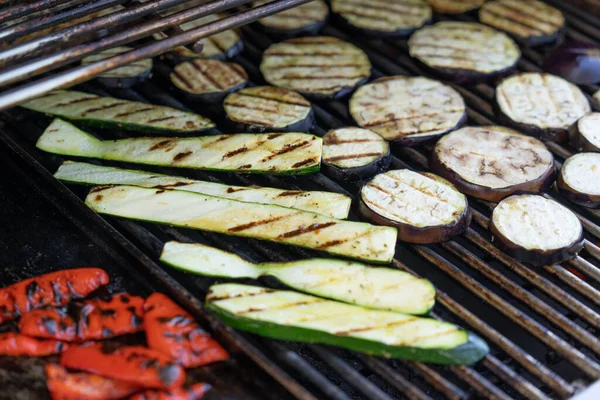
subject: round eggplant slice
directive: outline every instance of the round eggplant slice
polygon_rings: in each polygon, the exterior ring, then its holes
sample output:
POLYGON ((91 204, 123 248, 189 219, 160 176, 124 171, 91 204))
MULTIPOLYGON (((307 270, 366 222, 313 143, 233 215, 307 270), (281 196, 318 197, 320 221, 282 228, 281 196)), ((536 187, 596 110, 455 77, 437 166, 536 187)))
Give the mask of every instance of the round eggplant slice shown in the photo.
MULTIPOLYGON (((129 88, 138 83, 147 79, 151 73, 153 65, 153 61, 150 57, 149 59, 140 60, 111 70, 103 73, 95 78, 104 85, 111 88, 129 88)), ((124 46, 121 46, 106 50, 96 54, 83 58, 81 62, 82 65, 88 65, 100 61, 114 57, 120 54, 135 50, 132 48, 124 46)))
POLYGON ((600 152, 600 113, 596 112, 587 114, 573 124, 569 129, 570 144, 579 151, 600 152))
POLYGON ((484 4, 485 0, 429 0, 429 3, 435 12, 442 14, 461 14, 469 11, 474 10, 480 7, 484 4))
POLYGON ((248 76, 245 70, 238 64, 206 59, 197 59, 179 64, 178 64, 170 75, 170 79, 174 86, 181 90, 184 95, 189 99, 199 101, 206 103, 221 103, 224 98, 230 93, 243 88, 247 84, 248 76))
POLYGON ((520 58, 521 54, 518 46, 509 36, 504 33, 482 24, 463 22, 444 21, 420 29, 412 35, 408 42, 409 54, 427 68, 436 72, 442 76, 460 83, 471 83, 484 80, 504 74, 515 67, 520 58))
POLYGON ((588 100, 578 87, 560 77, 542 73, 522 73, 506 78, 497 86, 495 96, 498 116, 504 123, 532 136, 542 139, 561 143, 567 141, 569 127, 576 121, 591 110, 588 100))
POLYGON ((562 13, 558 10, 540 1, 534 0, 525 1, 519 0, 493 0, 483 4, 479 11, 479 18, 481 22, 507 33, 516 40, 521 43, 528 46, 534 46, 546 44, 554 42, 558 37, 565 24, 565 19, 562 13))
POLYGON ((554 157, 541 141, 501 126, 485 126, 483 127, 465 127, 447 135, 438 141, 431 156, 430 165, 431 170, 450 181, 466 194, 487 201, 496 202, 518 191, 539 192, 545 190, 553 183, 555 176, 554 157))
POLYGON ((390 37, 407 36, 430 21, 432 17, 432 11, 426 0, 355 0, 351 1, 343 0, 331 0, 332 11, 344 25, 367 35, 378 37, 390 37))
POLYGON ((376 133, 360 128, 348 127, 329 131, 323 138, 322 170, 335 178, 350 182, 354 182, 369 178, 388 169, 391 160, 391 155, 388 143, 376 133))
POLYGON ((358 86, 367 81, 371 74, 371 64, 367 55, 360 49, 352 44, 348 43, 336 38, 335 37, 307 37, 292 39, 271 45, 264 53, 260 69, 266 81, 273 85, 298 92, 312 99, 330 99, 342 97, 350 93, 358 86))
POLYGON ((390 171, 376 176, 361 189, 360 210, 363 216, 375 224, 392 226, 398 228, 398 239, 406 242, 424 244, 443 242, 465 231, 471 222, 471 214, 466 197, 449 182, 434 174, 403 169, 390 171))
MULTIPOLYGON (((256 24, 257 28, 269 34, 285 38, 307 35, 315 35, 322 29, 329 15, 329 9, 326 3, 321 0, 317 0, 270 16, 259 20, 256 24)), ((253 7, 263 5, 273 0, 262 0, 253 2, 253 7)))
POLYGON ((458 128, 465 123, 467 118, 464 100, 458 92, 452 88, 437 81, 422 77, 409 77, 397 76, 380 78, 360 88, 355 92, 350 101, 350 113, 359 126, 371 130, 390 142, 394 145, 405 146, 413 146, 439 137, 458 128))
POLYGON ((493 211, 489 226, 490 231, 494 237, 497 246, 511 256, 519 260, 535 266, 540 266, 558 263, 562 262, 573 257, 582 249, 584 240, 582 226, 578 218, 572 211, 555 201, 547 199, 540 195, 524 194, 509 197, 500 202, 493 211))
POLYGON ((600 153, 579 153, 567 159, 563 165, 557 180, 557 188, 571 201, 584 207, 597 209, 600 208, 600 153))
POLYGON ((296 92, 271 86, 259 86, 243 89, 226 97, 224 101, 224 109, 228 120, 236 131, 253 133, 290 131, 297 132, 308 132, 313 126, 315 121, 310 102, 296 92))

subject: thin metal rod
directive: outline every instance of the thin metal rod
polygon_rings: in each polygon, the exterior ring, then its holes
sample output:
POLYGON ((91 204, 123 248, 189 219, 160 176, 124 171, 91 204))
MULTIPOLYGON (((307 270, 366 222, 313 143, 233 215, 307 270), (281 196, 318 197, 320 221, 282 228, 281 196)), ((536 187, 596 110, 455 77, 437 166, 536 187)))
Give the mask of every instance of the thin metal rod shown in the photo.
POLYGON ((450 366, 449 369, 459 378, 468 384, 481 394, 483 395, 483 398, 490 400, 513 400, 513 399, 474 370, 470 367, 462 366, 450 366))
POLYGON ((559 265, 548 265, 543 268, 553 274, 562 281, 568 285, 574 288, 594 303, 600 306, 600 292, 583 280, 563 267, 559 265))
POLYGON ((502 379, 507 382, 520 393, 525 396, 525 398, 532 400, 549 400, 548 396, 543 393, 530 382, 526 380, 517 373, 501 362, 496 357, 489 355, 481 361, 487 368, 502 379))
POLYGON ((584 242, 584 247, 587 252, 597 261, 600 261, 600 249, 598 246, 586 239, 584 242))
POLYGON ((39 0, 39 1, 28 3, 15 5, 4 10, 0 11, 0 24, 8 20, 13 20, 21 16, 27 15, 38 11, 47 9, 56 5, 62 3, 68 2, 70 0, 39 0))
POLYGON ((579 271, 585 274, 593 279, 597 282, 600 282, 600 268, 599 268, 590 262, 579 256, 567 261, 568 263, 579 271))

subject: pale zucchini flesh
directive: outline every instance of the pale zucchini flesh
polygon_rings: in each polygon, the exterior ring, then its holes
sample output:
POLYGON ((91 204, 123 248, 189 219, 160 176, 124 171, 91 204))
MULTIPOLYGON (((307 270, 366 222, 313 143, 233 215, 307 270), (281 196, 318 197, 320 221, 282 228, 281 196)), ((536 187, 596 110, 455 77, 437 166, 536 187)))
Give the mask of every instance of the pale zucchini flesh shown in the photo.
POLYGON ((378 268, 354 262, 332 259, 310 259, 281 263, 269 263, 253 264, 236 255, 205 245, 193 243, 172 242, 165 243, 160 259, 164 263, 179 269, 206 276, 230 278, 257 278, 261 276, 273 276, 291 288, 318 296, 375 309, 381 309, 415 315, 428 314, 435 302, 435 289, 429 281, 415 277, 408 273, 388 268, 378 268))
POLYGON ((242 202, 234 200, 175 190, 161 190, 128 186, 116 186, 114 187, 100 187, 92 190, 86 199, 86 204, 96 212, 126 218, 166 224, 180 227, 217 232, 235 236, 243 236, 314 249, 345 257, 364 260, 376 263, 390 263, 395 251, 397 232, 395 228, 375 226, 365 223, 333 219, 313 213, 278 206, 242 202))

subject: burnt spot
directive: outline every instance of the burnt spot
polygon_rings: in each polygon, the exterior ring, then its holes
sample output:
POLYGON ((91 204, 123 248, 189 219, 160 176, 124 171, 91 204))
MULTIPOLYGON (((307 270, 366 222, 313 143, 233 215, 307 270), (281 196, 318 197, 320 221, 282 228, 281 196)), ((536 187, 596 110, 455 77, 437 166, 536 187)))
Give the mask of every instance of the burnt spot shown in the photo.
POLYGON ((249 149, 245 146, 242 147, 237 149, 229 152, 225 154, 222 158, 223 159, 230 158, 239 154, 241 154, 247 152, 249 149))
POLYGON ((135 354, 130 355, 128 359, 128 361, 132 361, 138 358, 138 355, 140 358, 146 358, 145 360, 144 361, 140 363, 140 368, 143 370, 151 369, 155 369, 159 367, 160 366, 160 362, 156 359, 150 358, 148 358, 144 355, 140 355, 133 353, 135 354))
POLYGON ((155 144, 149 148, 149 151, 154 151, 160 149, 162 149, 168 147, 171 143, 175 142, 172 140, 164 140, 155 144))
POLYGON ((229 232, 239 232, 253 228, 257 226, 265 225, 274 222, 281 220, 288 217, 290 215, 282 215, 284 216, 280 216, 272 218, 256 221, 246 224, 236 226, 228 229, 229 232))
POLYGON ((35 297, 37 293, 41 288, 38 284, 34 279, 31 283, 26 286, 26 295, 28 300, 27 311, 34 305, 35 297))
POLYGON ((126 104, 125 102, 118 102, 114 103, 106 105, 99 107, 88 109, 83 112, 82 115, 84 115, 95 112, 100 111, 101 111, 113 108, 126 104))
POLYGON ((141 317, 135 314, 133 314, 131 318, 131 326, 135 328, 138 328, 142 326, 143 320, 141 317))
POLYGON ((316 161, 316 159, 314 158, 310 158, 296 163, 292 165, 292 168, 298 168, 315 163, 316 161))
POLYGON ((301 227, 295 230, 284 233, 278 236, 280 238, 288 238, 298 236, 307 233, 315 231, 329 227, 338 224, 335 222, 328 222, 326 223, 316 223, 306 227, 301 227))
POLYGON ((238 170, 241 170, 248 169, 252 168, 252 164, 246 164, 244 165, 243 165, 239 167, 238 166, 238 170))
POLYGON ((327 242, 324 243, 316 247, 316 249, 324 249, 342 244, 348 241, 345 239, 343 240, 335 240, 327 242))
POLYGON ((104 327, 102 330, 102 337, 106 338, 114 336, 114 332, 108 328, 104 327))
POLYGON ((153 186, 153 188, 160 189, 165 189, 184 186, 191 185, 194 183, 192 182, 176 182, 176 183, 164 185, 159 185, 153 186))
POLYGON ((274 134, 269 134, 267 137, 268 140, 272 140, 279 137, 283 135, 282 133, 272 133, 274 134))
POLYGON ((151 124, 154 123, 161 122, 173 119, 177 119, 176 118, 175 116, 170 116, 166 117, 158 118, 147 120, 147 123, 151 124))
POLYGON ((277 197, 284 197, 291 196, 295 196, 303 194, 303 192, 301 191, 295 191, 291 190, 293 191, 285 191, 279 194, 277 197))
POLYGON ((156 107, 145 107, 140 109, 123 113, 117 114, 113 117, 117 118, 120 118, 130 116, 135 114, 153 110, 156 107))
POLYGON ((170 386, 179 379, 181 374, 182 370, 178 365, 172 364, 167 364, 160 368, 158 372, 158 376, 161 381, 166 387, 170 386))
POLYGON ((166 192, 166 190, 164 189, 160 189, 162 190, 158 190, 154 193, 157 194, 161 194, 166 192))
POLYGON ((68 102, 56 104, 55 107, 62 107, 74 104, 76 104, 89 101, 92 100, 94 100, 98 98, 97 96, 93 96, 91 97, 87 97, 73 100, 68 102))
POLYGON ((173 161, 176 162, 180 161, 193 154, 193 151, 186 151, 188 152, 183 152, 179 153, 173 157, 173 161))
POLYGON ((303 141, 298 143, 292 144, 287 144, 283 146, 283 148, 273 151, 272 154, 262 159, 261 162, 269 161, 278 156, 291 152, 295 150, 303 147, 311 143, 308 141, 303 141))
POLYGON ((51 286, 53 293, 55 302, 59 304, 63 304, 63 300, 67 300, 69 299, 64 299, 61 291, 59 286, 55 283, 57 282, 51 282, 51 286))
POLYGON ((57 327, 58 329, 57 323, 55 319, 50 317, 43 317, 41 321, 41 322, 45 329, 47 333, 51 335, 55 335, 57 332, 57 327))
POLYGON ((103 200, 103 195, 99 194, 95 196, 94 199, 97 202, 99 202, 103 200))
POLYGON ((99 311, 101 316, 104 317, 115 317, 117 313, 116 310, 112 309, 100 309, 99 311))
POLYGON ((180 327, 187 326, 194 323, 194 321, 187 316, 185 315, 175 315, 177 316, 169 317, 163 317, 157 318, 157 321, 161 324, 167 324, 170 326, 176 327, 180 327))
POLYGON ((369 157, 378 157, 382 156, 382 152, 371 152, 371 153, 349 154, 332 157, 329 158, 322 161, 328 162, 332 162, 351 159, 357 159, 369 157))
POLYGON ((227 193, 233 193, 246 190, 246 188, 235 188, 231 187, 226 190, 227 193))
POLYGON ((119 301, 120 299, 121 303, 127 304, 131 301, 130 300, 129 296, 125 295, 121 295, 120 297, 119 295, 119 301))
POLYGON ((223 135, 213 143, 217 143, 228 139, 234 136, 235 135, 223 135))

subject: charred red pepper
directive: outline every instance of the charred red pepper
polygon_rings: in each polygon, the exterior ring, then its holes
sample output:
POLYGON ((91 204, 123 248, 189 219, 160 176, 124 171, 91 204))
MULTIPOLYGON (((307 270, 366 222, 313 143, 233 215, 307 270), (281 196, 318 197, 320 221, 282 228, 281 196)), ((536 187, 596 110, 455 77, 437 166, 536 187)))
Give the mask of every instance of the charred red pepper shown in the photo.
POLYGON ((142 324, 142 320, 144 300, 142 297, 132 296, 126 293, 121 293, 113 295, 108 301, 99 299, 85 302, 80 312, 80 317, 78 323, 78 335, 81 340, 89 340, 104 339, 116 336, 139 332, 143 329, 142 324))
POLYGON ((54 364, 47 364, 46 368, 47 386, 53 400, 75 400, 79 399, 92 400, 112 400, 121 399, 139 391, 141 389, 134 384, 118 380, 103 377, 98 375, 86 373, 71 373, 61 366, 54 364))
POLYGON ((19 331, 23 334, 32 337, 54 339, 70 342, 78 339, 77 334, 77 325, 73 318, 68 314, 66 308, 50 308, 34 310, 24 314, 19 321, 19 331))
POLYGON ((0 355, 17 356, 46 356, 60 353, 67 348, 67 344, 56 340, 41 340, 12 332, 0 333, 0 355))
POLYGON ((200 400, 206 392, 210 390, 211 386, 203 383, 197 383, 185 389, 177 389, 169 392, 148 390, 134 395, 129 400, 200 400))
POLYGON ((173 389, 181 387, 185 379, 185 372, 182 367, 174 363, 170 357, 160 352, 140 346, 123 347, 111 353, 105 353, 100 345, 90 346, 73 346, 63 353, 60 362, 62 366, 132 383, 144 388, 173 389))
POLYGON ((148 346, 153 349, 171 355, 176 362, 188 368, 195 367, 229 358, 228 352, 195 322, 192 316, 166 296, 160 293, 154 293, 146 299, 144 321, 144 325, 148 346))

